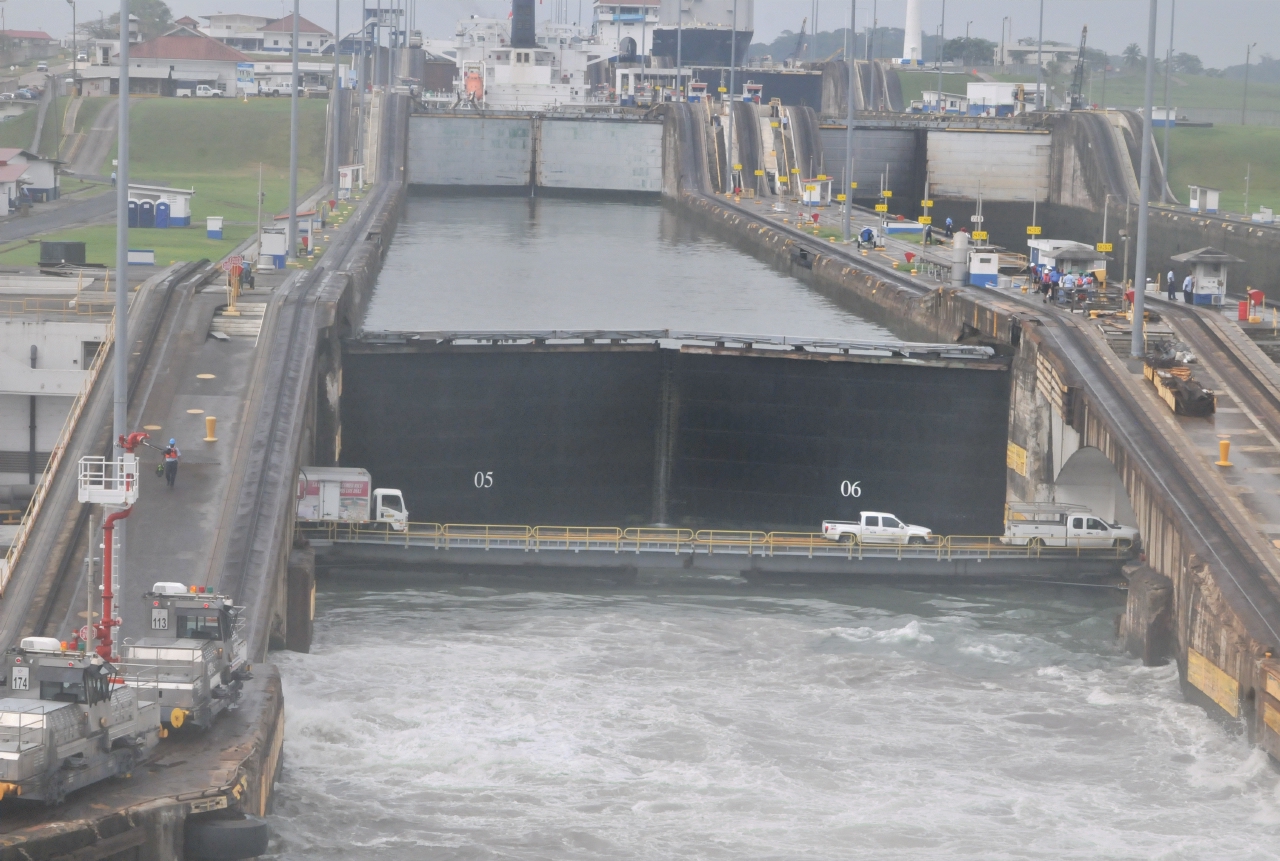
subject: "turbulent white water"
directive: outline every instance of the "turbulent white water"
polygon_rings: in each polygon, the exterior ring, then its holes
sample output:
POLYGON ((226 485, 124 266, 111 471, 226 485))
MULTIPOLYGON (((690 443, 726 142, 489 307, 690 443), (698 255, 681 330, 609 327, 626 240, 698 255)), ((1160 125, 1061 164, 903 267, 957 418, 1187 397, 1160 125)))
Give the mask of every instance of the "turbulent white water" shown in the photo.
POLYGON ((1182 699, 1174 667, 1144 668, 1115 650, 1114 621, 1120 609, 1116 593, 985 588, 943 595, 873 586, 841 589, 567 592, 448 587, 407 591, 402 582, 377 590, 339 589, 322 594, 315 647, 310 655, 281 653, 288 721, 285 764, 272 823, 283 859, 793 859, 1127 859, 1276 858, 1280 852, 1280 780, 1264 755, 1182 699))

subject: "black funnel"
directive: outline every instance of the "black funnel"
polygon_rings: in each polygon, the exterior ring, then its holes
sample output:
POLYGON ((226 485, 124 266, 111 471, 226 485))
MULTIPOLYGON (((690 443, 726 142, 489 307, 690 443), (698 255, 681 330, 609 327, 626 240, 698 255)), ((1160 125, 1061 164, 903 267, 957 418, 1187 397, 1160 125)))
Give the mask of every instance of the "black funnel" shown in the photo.
POLYGON ((511 46, 515 48, 532 48, 537 47, 535 30, 535 0, 512 0, 511 37, 511 46))

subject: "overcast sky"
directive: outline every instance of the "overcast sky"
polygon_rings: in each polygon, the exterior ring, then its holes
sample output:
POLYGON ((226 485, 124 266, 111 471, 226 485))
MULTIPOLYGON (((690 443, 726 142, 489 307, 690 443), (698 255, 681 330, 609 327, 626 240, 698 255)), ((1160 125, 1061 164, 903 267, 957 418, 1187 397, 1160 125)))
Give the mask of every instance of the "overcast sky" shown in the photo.
MULTIPOLYGON (((1174 50, 1198 54, 1207 66, 1221 67, 1243 63, 1247 40, 1258 42, 1257 53, 1280 55, 1280 2, 1276 0, 1178 0, 1174 50)), ((1045 38, 1077 44, 1083 24, 1090 27, 1090 45, 1118 53, 1131 41, 1146 45, 1147 2, 1143 0, 1045 0, 1045 38)), ((968 21, 971 35, 998 41, 1003 17, 1012 17, 1014 38, 1037 34, 1039 0, 948 0, 946 32, 949 37, 963 34, 968 21)), ((420 25, 426 36, 446 36, 452 33, 457 19, 472 14, 503 15, 511 6, 502 0, 416 0, 420 25)), ((45 29, 57 37, 71 31, 70 6, 61 0, 0 0, 7 27, 14 29, 45 29)), ((801 19, 810 15, 811 0, 755 0, 756 40, 768 42, 785 30, 798 31, 801 19)), ((168 0, 175 16, 237 11, 277 16, 292 8, 292 0, 168 0)), ((874 1, 881 26, 903 27, 906 0, 858 0, 859 30, 868 25, 874 1)), ((844 26, 849 12, 850 0, 819 0, 819 29, 828 30, 844 26)), ((301 0, 302 15, 320 24, 331 27, 335 0, 301 0)), ((93 17, 119 9, 115 0, 76 0, 80 17, 93 17)), ((924 0, 923 29, 936 33, 943 0, 924 0)), ((1159 54, 1163 54, 1168 41, 1169 0, 1160 0, 1159 54)), ((360 0, 341 0, 345 21, 357 22, 360 0)), ((571 13, 579 9, 579 0, 570 0, 571 13)), ((591 0, 581 0, 581 9, 590 9, 591 0)), ((549 0, 539 8, 548 15, 549 0)))

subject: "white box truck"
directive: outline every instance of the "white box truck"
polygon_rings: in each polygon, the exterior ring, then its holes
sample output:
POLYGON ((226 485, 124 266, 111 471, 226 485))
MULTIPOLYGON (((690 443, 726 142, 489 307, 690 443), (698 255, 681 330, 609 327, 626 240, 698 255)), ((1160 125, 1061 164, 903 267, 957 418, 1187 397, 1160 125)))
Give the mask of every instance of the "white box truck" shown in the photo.
POLYGON ((322 467, 305 467, 299 472, 297 488, 297 519, 301 521, 321 522, 382 523, 397 531, 406 531, 409 516, 399 489, 373 488, 370 472, 360 468, 322 467))
POLYGON ((1139 540, 1138 529, 1107 521, 1084 506, 1062 503, 1013 503, 1008 506, 1005 535, 1001 539, 1004 543, 1018 545, 1094 548, 1136 546, 1139 540))

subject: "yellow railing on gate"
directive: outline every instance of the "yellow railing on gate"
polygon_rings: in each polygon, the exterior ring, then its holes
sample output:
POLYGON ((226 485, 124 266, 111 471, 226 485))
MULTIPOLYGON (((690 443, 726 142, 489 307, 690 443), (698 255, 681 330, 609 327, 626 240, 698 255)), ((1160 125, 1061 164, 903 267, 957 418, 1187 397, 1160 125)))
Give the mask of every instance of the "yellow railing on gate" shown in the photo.
POLYGON ((654 527, 558 526, 554 525, 409 523, 403 531, 396 531, 386 523, 336 522, 299 522, 295 529, 300 536, 320 540, 410 544, 430 542, 433 547, 541 550, 564 549, 582 550, 705 552, 730 551, 773 555, 777 553, 834 556, 861 559, 868 554, 883 558, 887 552, 897 558, 932 558, 943 561, 961 558, 1038 558, 1088 555, 1093 558, 1126 558, 1133 550, 1131 542, 1097 538, 1064 539, 1061 545, 1007 543, 1002 536, 936 536, 922 543, 894 543, 864 542, 849 534, 836 541, 821 533, 782 532, 654 527))

